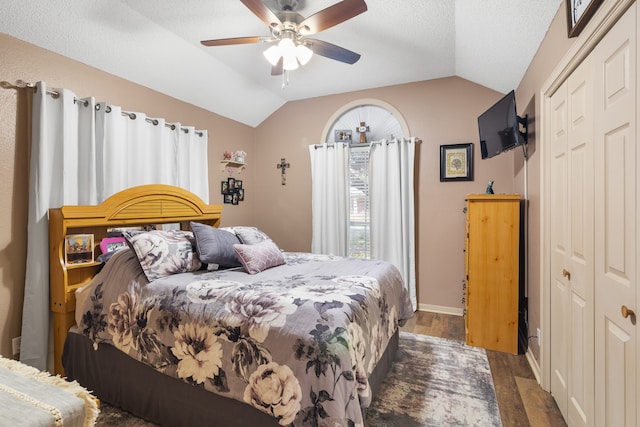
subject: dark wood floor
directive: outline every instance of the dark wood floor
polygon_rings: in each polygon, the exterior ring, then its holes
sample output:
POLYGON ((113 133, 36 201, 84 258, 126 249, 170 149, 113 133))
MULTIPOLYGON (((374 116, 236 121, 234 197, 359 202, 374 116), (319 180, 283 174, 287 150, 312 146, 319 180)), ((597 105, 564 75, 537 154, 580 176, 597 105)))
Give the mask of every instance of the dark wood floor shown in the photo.
MULTIPOLYGON (((550 394, 541 389, 535 378, 525 355, 517 355, 487 350, 487 355, 492 373, 503 426, 507 427, 518 426, 547 427, 566 426, 558 408, 550 394)), ((463 341, 465 336, 464 325, 464 317, 427 312, 417 312, 414 317, 402 327, 403 331, 463 341)))

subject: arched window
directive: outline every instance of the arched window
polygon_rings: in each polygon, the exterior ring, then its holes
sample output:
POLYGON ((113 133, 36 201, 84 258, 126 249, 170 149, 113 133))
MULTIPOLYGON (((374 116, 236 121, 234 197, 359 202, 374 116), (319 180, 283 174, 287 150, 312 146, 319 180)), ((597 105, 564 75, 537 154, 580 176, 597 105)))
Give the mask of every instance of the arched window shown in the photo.
POLYGON ((409 129, 401 114, 393 107, 385 102, 373 99, 365 99, 352 102, 337 110, 327 123, 322 135, 323 144, 310 146, 312 178, 312 251, 363 258, 376 258, 391 262, 400 270, 415 308, 417 304, 415 286, 415 248, 414 169, 416 139, 410 136, 409 129), (360 142, 360 130, 364 131, 366 144, 360 142))
POLYGON ((332 115, 324 129, 321 141, 328 143, 336 142, 336 132, 349 131, 352 136, 352 142, 357 143, 360 141, 360 135, 357 130, 361 123, 369 127, 366 137, 367 142, 376 141, 383 139, 390 139, 410 136, 408 125, 398 110, 391 105, 383 101, 375 99, 360 99, 349 103, 340 108, 332 115))

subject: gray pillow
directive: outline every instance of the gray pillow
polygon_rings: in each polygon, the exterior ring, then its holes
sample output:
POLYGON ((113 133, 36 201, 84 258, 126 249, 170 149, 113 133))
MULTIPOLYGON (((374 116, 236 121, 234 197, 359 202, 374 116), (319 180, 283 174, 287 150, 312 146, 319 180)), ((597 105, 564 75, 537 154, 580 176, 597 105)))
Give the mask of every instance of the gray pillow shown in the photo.
POLYGON ((261 230, 256 227, 242 226, 236 226, 234 227, 229 227, 225 228, 236 235, 242 244, 247 244, 251 245, 263 242, 264 241, 271 241, 272 239, 265 233, 261 230))
POLYGON ((206 263, 219 265, 221 267, 235 267, 242 266, 232 245, 241 243, 236 235, 230 232, 218 229, 212 226, 195 222, 190 223, 196 242, 196 249, 201 262, 206 263))

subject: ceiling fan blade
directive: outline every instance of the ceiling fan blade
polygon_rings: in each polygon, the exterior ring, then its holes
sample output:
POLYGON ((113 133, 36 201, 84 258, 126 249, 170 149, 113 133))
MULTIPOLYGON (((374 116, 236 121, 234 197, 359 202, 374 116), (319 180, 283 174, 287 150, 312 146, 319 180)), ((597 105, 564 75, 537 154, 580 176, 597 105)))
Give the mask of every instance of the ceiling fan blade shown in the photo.
POLYGON ((304 35, 311 35, 327 29, 354 17, 366 11, 367 6, 364 0, 344 0, 310 16, 302 21, 297 28, 300 33, 304 35))
POLYGON ((283 71, 283 58, 280 58, 277 64, 273 66, 272 65, 271 75, 274 76, 282 75, 283 71))
POLYGON ((312 50, 315 54, 339 61, 350 64, 353 64, 359 60, 361 56, 360 54, 354 52, 336 45, 323 41, 315 39, 305 39, 307 47, 312 50))
POLYGON ((275 13, 264 4, 262 0, 240 0, 242 3, 267 25, 271 27, 273 23, 277 26, 281 26, 282 23, 275 13))
POLYGON ((257 43, 263 40, 263 37, 254 36, 252 37, 247 37, 227 38, 221 39, 207 40, 201 41, 201 44, 207 46, 218 46, 229 45, 246 44, 257 43))

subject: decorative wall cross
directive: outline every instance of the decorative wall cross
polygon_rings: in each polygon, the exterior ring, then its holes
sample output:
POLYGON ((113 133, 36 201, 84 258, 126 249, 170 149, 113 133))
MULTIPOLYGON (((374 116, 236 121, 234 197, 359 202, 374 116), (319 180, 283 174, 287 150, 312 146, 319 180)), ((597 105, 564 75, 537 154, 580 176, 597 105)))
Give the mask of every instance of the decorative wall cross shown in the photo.
POLYGON ((366 144, 367 142, 366 137, 366 133, 370 130, 368 125, 365 124, 365 122, 360 122, 360 126, 355 130, 359 133, 360 133, 360 143, 362 143, 366 144))
POLYGON ((282 178, 281 185, 286 185, 286 168, 290 168, 290 164, 286 162, 285 158, 281 158, 281 162, 275 166, 281 170, 281 176, 282 178))

